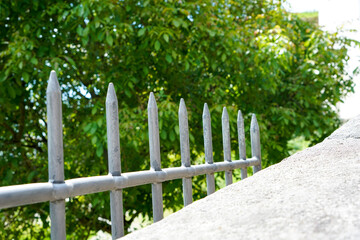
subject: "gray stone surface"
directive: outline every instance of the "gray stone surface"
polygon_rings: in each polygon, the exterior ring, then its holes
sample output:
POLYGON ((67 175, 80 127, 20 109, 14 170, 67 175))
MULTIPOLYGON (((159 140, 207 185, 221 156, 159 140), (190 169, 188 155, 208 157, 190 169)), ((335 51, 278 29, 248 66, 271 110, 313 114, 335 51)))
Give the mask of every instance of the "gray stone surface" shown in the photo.
POLYGON ((123 240, 135 239, 276 239, 360 239, 360 116, 348 122, 320 144, 297 153, 279 163, 261 171, 251 177, 222 189, 211 195, 188 206, 157 223, 128 235, 123 240))

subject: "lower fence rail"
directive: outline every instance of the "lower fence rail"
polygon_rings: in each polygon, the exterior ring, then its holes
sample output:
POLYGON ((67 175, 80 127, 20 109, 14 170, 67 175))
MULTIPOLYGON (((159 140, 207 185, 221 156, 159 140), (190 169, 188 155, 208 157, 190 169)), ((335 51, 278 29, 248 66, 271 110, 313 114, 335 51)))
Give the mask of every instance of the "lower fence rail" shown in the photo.
POLYGON ((207 195, 212 194, 215 190, 214 172, 225 172, 226 185, 232 184, 232 170, 241 168, 241 179, 247 178, 247 168, 253 166, 253 174, 261 170, 261 160, 260 133, 255 114, 252 115, 250 130, 251 148, 252 157, 247 159, 246 152, 244 129, 244 121, 240 110, 238 111, 237 126, 240 160, 231 161, 231 146, 229 116, 224 106, 222 117, 222 126, 224 157, 224 162, 213 162, 213 154, 210 111, 205 102, 203 112, 203 121, 205 164, 191 165, 190 160, 189 132, 187 111, 184 100, 181 99, 179 109, 179 125, 181 156, 182 167, 161 168, 158 110, 154 95, 151 92, 148 104, 149 143, 151 170, 121 173, 120 147, 118 109, 118 103, 113 83, 109 84, 106 100, 106 112, 107 132, 109 175, 88 177, 64 180, 63 136, 62 131, 62 115, 61 92, 55 71, 51 71, 47 92, 48 148, 49 182, 0 187, 0 209, 2 209, 50 201, 51 239, 62 240, 66 239, 65 202, 66 198, 101 192, 110 191, 110 197, 112 228, 112 238, 116 239, 124 235, 124 223, 122 189, 147 184, 152 184, 152 193, 153 215, 154 222, 161 220, 163 216, 162 182, 177 179, 183 179, 183 186, 184 206, 192 203, 192 177, 206 174, 207 181, 207 195))

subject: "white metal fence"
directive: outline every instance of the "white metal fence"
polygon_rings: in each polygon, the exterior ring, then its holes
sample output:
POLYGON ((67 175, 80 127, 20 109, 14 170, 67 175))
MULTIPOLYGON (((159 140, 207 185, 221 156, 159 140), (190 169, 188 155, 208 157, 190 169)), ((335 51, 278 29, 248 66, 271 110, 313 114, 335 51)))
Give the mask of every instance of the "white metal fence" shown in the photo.
POLYGON ((246 151, 244 129, 244 123, 241 111, 238 111, 237 124, 240 160, 231 161, 229 118, 226 108, 223 109, 222 120, 222 126, 224 162, 213 162, 213 156, 210 112, 206 103, 203 110, 203 122, 205 157, 206 164, 196 165, 190 165, 190 154, 187 110, 183 98, 180 102, 179 113, 179 125, 181 149, 181 160, 182 166, 164 169, 161 168, 159 131, 158 120, 158 110, 154 95, 151 92, 148 104, 148 121, 151 170, 137 172, 121 173, 119 128, 118 111, 118 103, 113 84, 109 84, 106 100, 106 113, 109 175, 64 180, 62 117, 61 92, 55 71, 51 71, 47 90, 48 144, 48 158, 49 182, 0 187, 0 209, 32 204, 42 202, 50 201, 51 239, 61 240, 66 238, 65 219, 65 198, 100 192, 110 191, 110 197, 112 232, 112 239, 124 236, 123 208, 122 189, 130 187, 148 184, 152 184, 152 194, 153 216, 154 222, 161 220, 163 216, 162 182, 182 178, 184 205, 192 204, 192 176, 206 174, 207 190, 208 195, 215 191, 214 172, 225 171, 226 186, 232 183, 232 170, 241 168, 241 179, 247 178, 247 167, 252 166, 254 173, 261 170, 261 156, 259 127, 255 116, 253 113, 250 130, 252 158, 246 159, 246 151))

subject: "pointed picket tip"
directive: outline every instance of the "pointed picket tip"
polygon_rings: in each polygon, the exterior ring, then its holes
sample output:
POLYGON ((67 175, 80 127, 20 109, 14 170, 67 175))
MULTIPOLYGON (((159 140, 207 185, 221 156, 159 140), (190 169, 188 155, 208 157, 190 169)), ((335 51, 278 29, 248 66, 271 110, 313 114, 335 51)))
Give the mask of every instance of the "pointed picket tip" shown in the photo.
POLYGON ((237 121, 239 122, 243 121, 243 118, 241 110, 238 110, 237 121))
POLYGON ((225 106, 223 109, 222 115, 222 119, 225 120, 229 120, 229 116, 226 108, 225 106))
POLYGON ((106 99, 106 102, 115 102, 113 101, 117 102, 116 92, 115 91, 113 83, 110 83, 108 87, 106 99))
POLYGON ((259 128, 256 116, 255 114, 252 114, 251 125, 251 129, 254 130, 258 130, 259 128))
POLYGON ((181 97, 179 109, 179 114, 184 115, 182 114, 187 114, 187 111, 184 99, 182 98, 181 97))
POLYGON ((153 108, 157 109, 157 104, 155 99, 154 94, 155 93, 151 92, 149 97, 148 104, 148 109, 153 108))
POLYGON ((53 69, 50 74, 50 75, 47 88, 47 92, 60 92, 61 90, 60 91, 60 87, 57 77, 56 73, 53 69))
POLYGON ((209 109, 207 103, 204 104, 203 113, 203 118, 208 117, 210 117, 210 114, 209 109))

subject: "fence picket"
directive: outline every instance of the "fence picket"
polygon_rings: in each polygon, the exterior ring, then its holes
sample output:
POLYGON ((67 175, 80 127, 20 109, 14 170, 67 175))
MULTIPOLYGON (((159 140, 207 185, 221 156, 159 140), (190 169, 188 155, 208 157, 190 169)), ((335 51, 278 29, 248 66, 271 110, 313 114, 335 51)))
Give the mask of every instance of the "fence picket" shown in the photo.
POLYGON ((101 192, 110 191, 110 199, 112 231, 112 240, 124 236, 123 194, 121 189, 148 184, 152 184, 152 201, 154 222, 161 220, 163 216, 162 182, 181 178, 183 182, 184 205, 192 204, 192 177, 206 174, 207 188, 207 196, 215 192, 215 185, 214 172, 225 172, 226 185, 232 184, 232 170, 241 168, 241 179, 247 178, 247 167, 253 166, 253 172, 255 173, 261 170, 261 151, 259 126, 255 114, 252 115, 250 131, 252 157, 246 160, 246 150, 243 117, 241 111, 238 111, 237 124, 240 160, 231 160, 231 144, 229 118, 227 109, 223 107, 222 120, 222 130, 224 161, 214 163, 213 156, 211 118, 208 105, 204 104, 202 119, 203 124, 205 164, 191 165, 190 158, 188 115, 184 99, 180 99, 179 112, 179 123, 181 158, 181 167, 161 168, 160 142, 159 133, 158 110, 154 94, 150 93, 148 104, 148 122, 150 157, 151 170, 137 172, 121 173, 121 162, 119 128, 118 102, 113 84, 109 84, 106 99, 106 115, 109 175, 78 178, 64 180, 64 168, 61 91, 55 71, 51 71, 46 93, 47 97, 47 114, 49 182, 18 185, 0 187, 0 209, 20 206, 50 201, 51 239, 60 240, 66 239, 65 199, 72 197, 101 192))
MULTIPOLYGON (((51 71, 48 85, 46 93, 47 93, 47 113, 48 121, 47 125, 48 135, 48 159, 49 181, 53 184, 59 184, 64 183, 64 169, 63 146, 62 117, 62 111, 61 92, 55 71, 51 71)), ((57 201, 50 202, 51 235, 51 239, 62 240, 66 239, 65 200, 59 200, 57 201)))
MULTIPOLYGON (((240 159, 245 160, 246 160, 246 148, 245 137, 244 124, 244 120, 242 114, 243 113, 239 110, 238 112, 237 119, 238 140, 239 148, 239 155, 240 159)), ((241 179, 243 179, 247 178, 247 168, 241 168, 241 179)))
POLYGON ((260 136, 260 132, 258 123, 255 114, 252 114, 251 126, 250 129, 251 145, 252 157, 254 157, 260 160, 259 163, 259 165, 254 165, 253 168, 253 172, 254 174, 259 171, 261 170, 261 155, 260 136))
MULTIPOLYGON (((151 168, 155 171, 161 171, 160 143, 159 136, 158 114, 158 110, 155 98, 153 93, 151 91, 148 103, 148 118, 149 138, 150 156, 150 160, 151 168)), ((154 222, 160 221, 163 217, 163 206, 162 187, 162 183, 152 183, 152 194, 153 216, 154 222)))
MULTIPOLYGON (((109 173, 113 176, 121 176, 121 165, 120 146, 119 127, 118 106, 118 102, 113 84, 109 83, 106 99, 106 112, 107 134, 108 156, 108 161, 109 173)), ((123 196, 121 188, 120 190, 116 190, 110 191, 110 197, 111 221, 112 239, 116 239, 120 237, 124 236, 123 204, 123 196)))
MULTIPOLYGON (((180 101, 179 112, 179 124, 180 140, 181 156, 181 160, 182 166, 187 167, 191 167, 190 158, 189 134, 188 121, 188 116, 186 106, 184 101, 182 97, 180 101)), ((184 177, 186 178, 182 178, 183 190, 184 206, 186 206, 192 203, 192 178, 188 178, 184 177)))
MULTIPOLYGON (((222 129, 223 145, 223 149, 224 161, 231 162, 231 148, 230 135, 229 116, 226 107, 223 108, 222 117, 222 129)), ((225 180, 226 186, 232 184, 232 172, 231 170, 229 171, 225 171, 225 180)))
MULTIPOLYGON (((213 164, 213 153, 212 140, 211 123, 211 119, 210 114, 207 103, 204 104, 202 119, 203 117, 203 124, 204 144, 205 156, 205 160, 207 164, 213 164)), ((215 185, 214 174, 208 174, 206 175, 207 187, 207 195, 209 195, 215 192, 215 185)))

